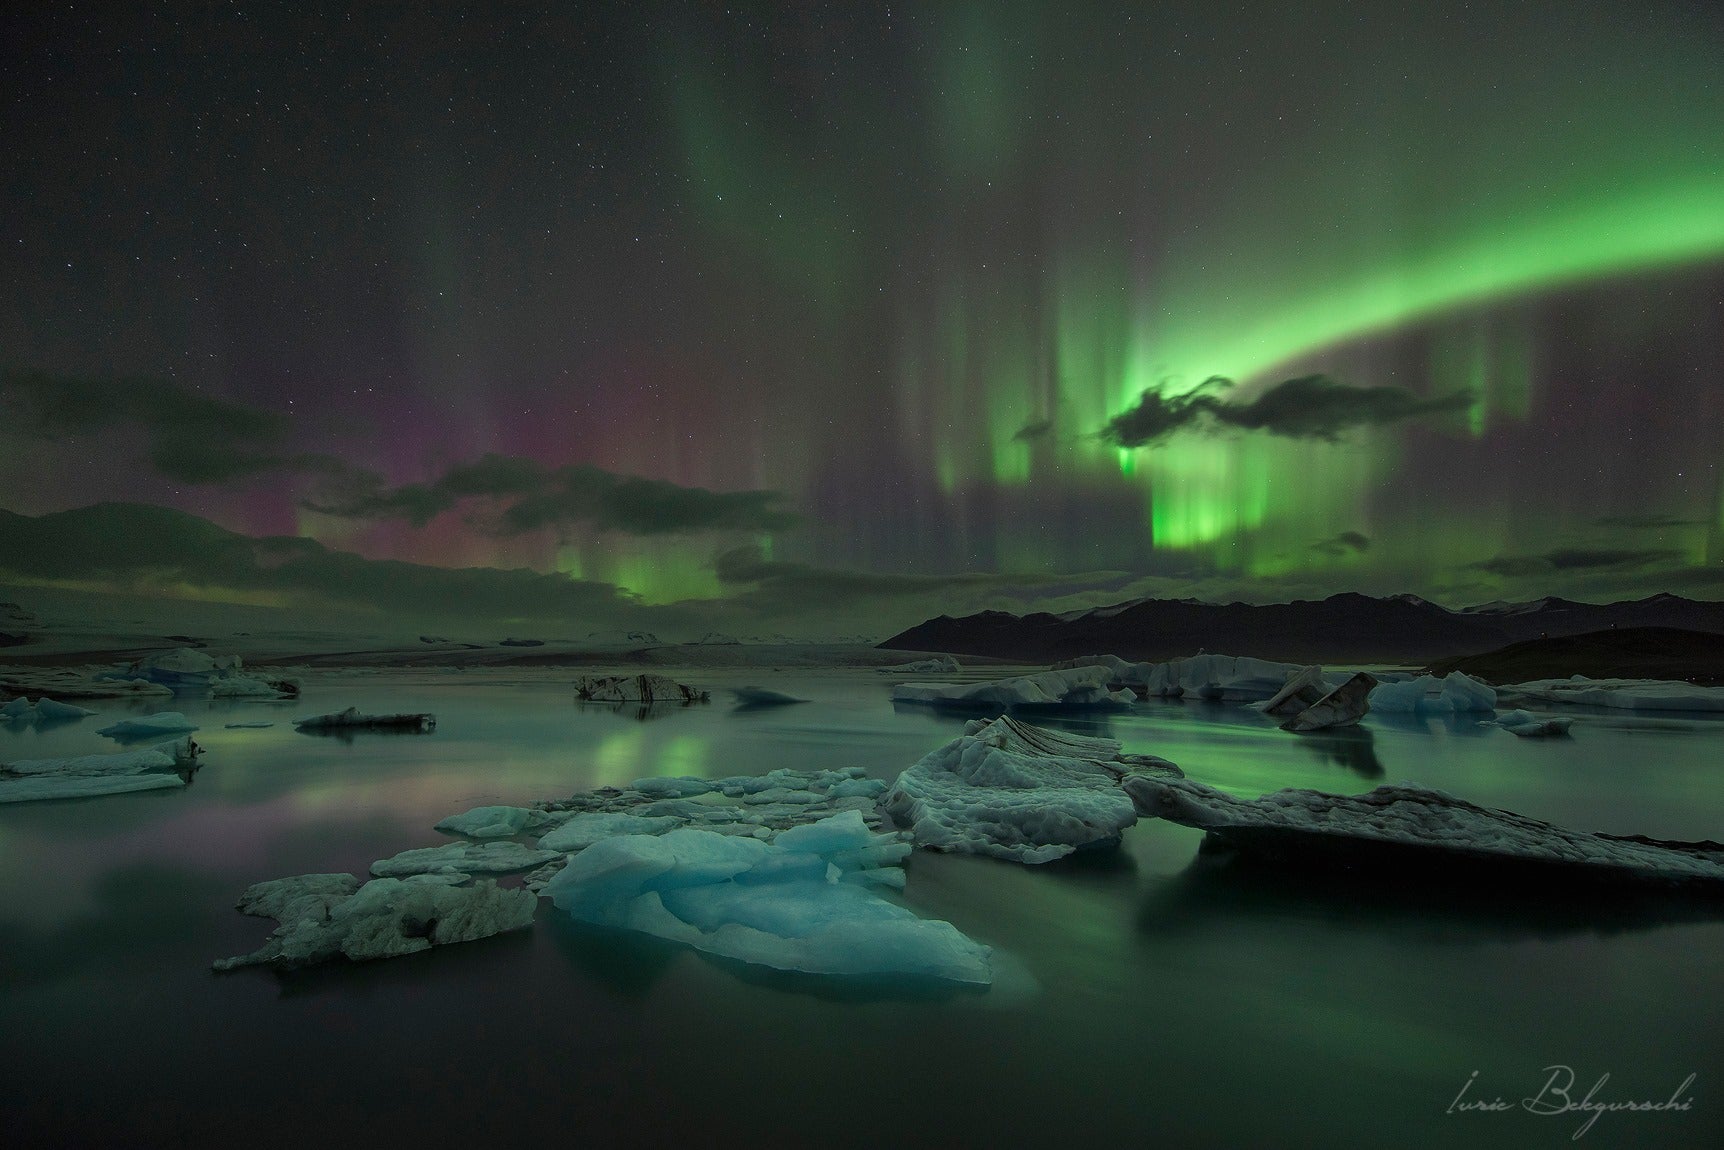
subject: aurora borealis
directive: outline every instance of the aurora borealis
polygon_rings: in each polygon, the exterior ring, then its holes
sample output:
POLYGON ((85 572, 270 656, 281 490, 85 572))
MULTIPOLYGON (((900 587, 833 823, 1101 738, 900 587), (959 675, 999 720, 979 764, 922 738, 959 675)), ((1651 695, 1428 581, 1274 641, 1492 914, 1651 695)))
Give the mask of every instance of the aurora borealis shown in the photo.
POLYGON ((302 536, 374 560, 558 572, 636 603, 742 626, 886 631, 938 610, 1084 606, 1145 594, 1272 600, 1350 590, 1417 593, 1456 604, 1545 595, 1724 594, 1724 17, 1694 4, 954 4, 593 4, 442 11, 43 13, 4 16, 6 180, 0 293, 0 507, 31 516, 120 499, 186 510, 246 536, 302 536), (1266 422, 1276 387, 1316 376, 1379 396, 1376 419, 1266 422), (1147 393, 1239 407, 1142 442, 1103 434, 1147 393), (101 407, 111 380, 155 380, 104 417, 54 408, 24 379, 62 380, 101 407), (1217 375, 1234 385, 1202 401, 1195 390, 1217 375))

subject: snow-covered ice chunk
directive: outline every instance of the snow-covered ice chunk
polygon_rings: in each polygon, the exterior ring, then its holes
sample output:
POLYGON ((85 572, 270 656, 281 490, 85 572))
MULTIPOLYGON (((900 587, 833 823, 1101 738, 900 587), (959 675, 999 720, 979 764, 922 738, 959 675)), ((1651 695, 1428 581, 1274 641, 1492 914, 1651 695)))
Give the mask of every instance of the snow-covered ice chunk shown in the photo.
POLYGON ((1157 817, 1206 831, 1225 846, 1279 860, 1350 864, 1368 861, 1387 866, 1440 863, 1439 872, 1459 864, 1561 866, 1568 877, 1599 880, 1724 884, 1724 844, 1684 843, 1575 831, 1509 812, 1481 807, 1445 793, 1412 785, 1386 785, 1357 797, 1288 788, 1256 799, 1238 798, 1191 780, 1132 775, 1122 785, 1145 817, 1157 817))
POLYGON ((198 730, 197 726, 189 721, 182 712, 161 712, 141 718, 123 720, 98 730, 96 734, 119 740, 129 740, 160 737, 164 735, 198 730))
POLYGON ((692 829, 679 829, 658 837, 622 836, 597 843, 579 855, 550 880, 544 891, 558 908, 582 921, 648 933, 731 959, 782 970, 834 976, 898 976, 980 985, 991 983, 990 951, 944 921, 920 919, 911 910, 881 898, 873 888, 890 882, 865 882, 852 877, 890 864, 898 836, 871 834, 859 813, 849 812, 779 836, 780 844, 692 829))
POLYGON ((538 899, 530 890, 500 888, 490 879, 463 886, 460 876, 420 874, 404 878, 378 878, 361 885, 353 875, 307 875, 257 884, 246 892, 238 906, 243 912, 278 918, 279 925, 262 948, 250 954, 219 960, 212 965, 218 972, 262 963, 290 969, 342 956, 358 962, 419 952, 430 947, 478 939, 531 925, 538 899))
POLYGON ((506 837, 522 833, 536 812, 521 807, 494 805, 476 807, 460 814, 447 817, 435 824, 434 830, 480 839, 506 837))
POLYGON ((1551 679, 1508 685, 1501 688, 1501 693, 1529 701, 1557 705, 1578 705, 1637 710, 1724 711, 1724 687, 1704 687, 1680 681, 1631 679, 1591 679, 1577 675, 1569 679, 1551 679))
POLYGON ((1055 732, 1004 717, 967 723, 964 733, 903 772, 881 800, 881 807, 901 825, 909 826, 919 847, 982 854, 1028 863, 1044 863, 1081 849, 1116 845, 1124 829, 1136 821, 1136 810, 1119 786, 1120 777, 1133 770, 1179 774, 1177 766, 1152 756, 1125 755, 1117 741, 1055 732))
POLYGON ((561 852, 581 851, 602 840, 621 835, 657 835, 682 826, 683 820, 667 816, 641 816, 624 813, 586 813, 576 815, 539 839, 541 848, 561 852))
POLYGON ((1020 708, 1125 709, 1137 700, 1131 691, 1109 689, 1110 672, 1100 666, 1047 671, 1025 676, 967 684, 906 683, 894 687, 892 698, 896 701, 959 710, 995 710, 1020 708))
POLYGON ((396 877, 443 872, 478 873, 506 873, 531 869, 552 860, 558 852, 528 847, 512 841, 494 841, 477 843, 460 842, 434 847, 411 849, 373 863, 370 870, 376 877, 396 877))

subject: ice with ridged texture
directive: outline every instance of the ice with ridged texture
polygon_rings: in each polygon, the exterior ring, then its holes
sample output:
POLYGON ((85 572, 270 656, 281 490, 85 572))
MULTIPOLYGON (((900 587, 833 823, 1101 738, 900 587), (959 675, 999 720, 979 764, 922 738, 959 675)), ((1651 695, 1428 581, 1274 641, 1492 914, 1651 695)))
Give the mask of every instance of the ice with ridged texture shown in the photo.
POLYGON ((445 872, 474 873, 505 873, 528 870, 555 859, 556 851, 531 848, 511 840, 475 843, 458 842, 436 847, 410 849, 373 863, 370 872, 379 878, 445 872))
POLYGON ((475 940, 531 925, 538 900, 530 890, 500 888, 490 879, 466 885, 464 876, 421 874, 403 878, 378 878, 362 884, 351 874, 312 874, 254 884, 239 901, 240 911, 278 919, 279 925, 259 951, 214 962, 217 971, 264 964, 290 969, 343 956, 357 962, 415 953, 439 945, 475 940))
POLYGON ((1497 693, 1495 689, 1456 670, 1442 677, 1423 675, 1407 680, 1380 683, 1370 694, 1370 709, 1380 712, 1403 713, 1486 713, 1495 710, 1497 693))
POLYGON ((117 754, 16 761, 0 765, 0 803, 89 797, 146 790, 184 787, 186 781, 179 772, 195 768, 198 746, 188 737, 117 754))
POLYGON ((657 837, 625 836, 603 840, 577 856, 546 885, 544 892, 559 909, 582 921, 648 933, 727 958, 781 970, 831 976, 896 977, 980 985, 992 982, 990 951, 944 921, 921 919, 908 909, 880 896, 874 888, 895 882, 865 876, 892 869, 909 848, 896 835, 871 833, 859 812, 851 811, 781 833, 775 843, 684 828, 657 837))
POLYGON ((1178 767, 1157 757, 1122 754, 1118 741, 1054 732, 1004 717, 968 722, 964 733, 903 772, 881 800, 881 808, 899 824, 909 827, 917 845, 938 850, 982 854, 1032 864, 1049 862, 1080 849, 1113 847, 1138 817, 1130 799, 1119 788, 1120 777, 1132 771, 1179 775, 1178 767))
POLYGON ((540 838, 540 848, 563 852, 570 852, 583 850, 604 839, 620 835, 657 835, 677 828, 683 823, 681 818, 669 816, 642 816, 624 813, 593 813, 577 814, 540 838))
POLYGON ((1340 865, 1438 863, 1437 874, 1452 875, 1456 866, 1530 865, 1541 870, 1556 865, 1572 878, 1601 881, 1694 884, 1724 889, 1724 843, 1677 842, 1576 831, 1507 811, 1481 807, 1445 793, 1415 785, 1385 785, 1363 795, 1349 796, 1289 788, 1254 799, 1239 798, 1191 780, 1127 776, 1123 785, 1141 813, 1207 831, 1223 845, 1283 861, 1308 860, 1340 865))
POLYGON ((494 805, 476 807, 460 814, 446 817, 434 826, 437 831, 479 839, 509 837, 523 832, 536 813, 528 808, 494 805))
POLYGON ((182 732, 196 731, 199 727, 189 721, 182 712, 160 712, 143 718, 123 720, 98 730, 96 734, 119 740, 150 738, 182 732))
POLYGON ((1356 725, 1370 710, 1370 694, 1379 681, 1367 672, 1358 672, 1347 681, 1283 722, 1282 729, 1298 733, 1302 733, 1356 725))
POLYGON ((1680 681, 1633 679, 1591 679, 1578 675, 1568 679, 1550 679, 1507 685, 1501 688, 1502 693, 1535 702, 1562 705, 1577 705, 1636 710, 1653 710, 1724 711, 1724 687, 1704 687, 1680 681))
POLYGON ((1007 710, 1015 708, 1125 709, 1136 701, 1136 696, 1128 690, 1109 690, 1110 673, 1103 667, 1082 667, 1048 671, 1030 675, 970 684, 944 684, 902 683, 893 689, 893 701, 962 710, 1007 710))

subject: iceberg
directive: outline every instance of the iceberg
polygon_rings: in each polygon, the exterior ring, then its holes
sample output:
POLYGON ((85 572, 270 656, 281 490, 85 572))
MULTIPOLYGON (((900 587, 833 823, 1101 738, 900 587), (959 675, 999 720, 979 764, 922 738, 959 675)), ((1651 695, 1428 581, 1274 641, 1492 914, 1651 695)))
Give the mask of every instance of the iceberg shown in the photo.
POLYGON ((0 707, 0 720, 16 725, 34 724, 51 725, 75 720, 94 715, 96 711, 42 697, 32 704, 27 697, 21 695, 0 707))
POLYGON ((1426 675, 1399 681, 1382 682, 1372 690, 1369 701, 1371 710, 1395 713, 1487 713, 1495 710, 1497 691, 1457 670, 1441 677, 1426 675))
POLYGON ((1302 668, 1290 675, 1280 689, 1268 699, 1251 705, 1265 714, 1279 717, 1290 718, 1323 699, 1330 689, 1324 680, 1321 667, 1313 665, 1302 668))
POLYGON ((443 833, 456 834, 478 839, 509 837, 523 832, 536 813, 528 808, 495 805, 475 807, 461 814, 447 817, 435 824, 434 829, 443 833))
POLYGON ((1066 709, 1125 709, 1137 701, 1132 691, 1109 689, 1109 672, 1100 666, 1047 671, 1025 676, 967 684, 904 683, 894 687, 893 701, 947 709, 996 711, 1021 708, 1066 709))
POLYGON ((664 676, 642 674, 632 676, 581 677, 576 684, 576 695, 579 700, 593 702, 654 704, 659 703, 689 704, 709 701, 709 692, 677 682, 664 676))
POLYGON ((96 734, 120 741, 159 737, 164 735, 198 730, 197 726, 189 721, 182 712, 160 712, 143 718, 123 720, 97 730, 96 734))
POLYGON ((1123 831, 1138 818, 1130 798, 1119 787, 1121 777, 1133 771, 1178 777, 1178 767, 1158 757, 1122 753, 1118 741, 1053 732, 1006 717, 968 722, 963 735, 934 751, 902 773, 881 800, 881 806, 898 824, 908 826, 918 847, 979 854, 1033 864, 1049 862, 1078 850, 1117 846, 1123 831))
POLYGON ((419 732, 435 730, 437 717, 429 713, 364 714, 352 706, 342 711, 293 720, 295 728, 303 732, 346 731, 361 729, 387 729, 419 732))
POLYGON ((0 765, 0 803, 88 797, 147 790, 185 787, 185 774, 195 769, 199 746, 188 737, 146 748, 113 754, 37 760, 23 760, 0 765))
POLYGON ((594 844, 564 867, 543 890, 558 909, 581 921, 651 934, 729 959, 780 970, 830 976, 902 977, 984 986, 992 981, 990 949, 969 939, 948 922, 922 919, 906 908, 881 897, 874 888, 898 884, 869 877, 874 872, 895 867, 911 849, 896 836, 872 833, 858 812, 847 812, 780 834, 774 844, 685 827, 657 837, 625 835, 594 844))
POLYGON ((295 876, 256 884, 247 890, 237 906, 242 912, 277 919, 279 925, 259 951, 215 961, 212 968, 220 972, 260 964, 292 969, 342 956, 356 962, 411 954, 435 946, 474 940, 531 926, 538 898, 528 890, 499 888, 492 879, 464 885, 458 876, 432 875, 374 879, 362 885, 351 873, 295 876))
POLYGON ((1633 710, 1676 711, 1724 711, 1724 687, 1704 687, 1681 681, 1629 679, 1591 679, 1578 675, 1568 679, 1547 679, 1503 686, 1500 691, 1521 700, 1556 705, 1578 705, 1633 710))
POLYGON ((1370 709, 1369 698, 1378 681, 1368 673, 1360 672, 1282 724, 1282 729, 1301 733, 1357 724, 1370 709))
POLYGON ((1121 784, 1143 817, 1156 817, 1209 832, 1205 842, 1279 862, 1344 866, 1368 865, 1408 872, 1427 864, 1439 875, 1452 876, 1460 866, 1501 871, 1516 868, 1538 874, 1559 867, 1565 881, 1590 880, 1613 883, 1699 884, 1724 890, 1724 843, 1687 843, 1575 831, 1509 812, 1481 807, 1444 793, 1414 785, 1386 785, 1357 797, 1288 788, 1256 799, 1238 798, 1188 779, 1132 775, 1121 784))

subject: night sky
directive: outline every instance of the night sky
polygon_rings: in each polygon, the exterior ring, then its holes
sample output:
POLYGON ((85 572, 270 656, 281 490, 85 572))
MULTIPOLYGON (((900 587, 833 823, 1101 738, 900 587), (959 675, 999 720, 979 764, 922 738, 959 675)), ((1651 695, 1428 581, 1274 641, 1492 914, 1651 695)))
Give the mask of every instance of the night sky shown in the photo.
POLYGON ((991 0, 917 5, 636 3, 311 12, 311 6, 67 6, 0 16, 0 508, 31 517, 116 500, 181 510, 268 543, 200 573, 190 554, 205 525, 106 509, 112 559, 41 539, 0 552, 0 583, 143 589, 264 603, 360 602, 395 610, 383 561, 538 571, 459 575, 466 610, 542 614, 683 628, 889 631, 940 611, 1081 607, 1145 594, 1276 601, 1348 590, 1419 593, 1453 605, 1542 596, 1724 595, 1724 12, 1710 3, 1292 4, 1033 4, 991 0), (316 569, 283 583, 283 553, 316 569))

